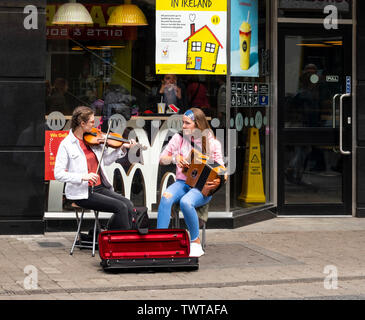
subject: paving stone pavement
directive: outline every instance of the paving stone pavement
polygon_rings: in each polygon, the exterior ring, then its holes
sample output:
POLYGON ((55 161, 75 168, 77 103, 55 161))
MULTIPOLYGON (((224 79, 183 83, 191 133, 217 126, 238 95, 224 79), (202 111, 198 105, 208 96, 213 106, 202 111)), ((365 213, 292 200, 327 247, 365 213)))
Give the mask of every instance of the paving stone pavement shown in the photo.
POLYGON ((199 271, 187 272, 106 273, 101 269, 99 256, 91 257, 91 251, 75 249, 74 255, 68 255, 75 233, 66 232, 37 235, 0 235, 0 300, 81 300, 85 299, 110 300, 176 300, 201 300, 298 299, 347 299, 356 300, 365 298, 365 219, 327 217, 329 218, 279 218, 232 230, 207 230, 207 240, 206 255, 201 258, 199 271))

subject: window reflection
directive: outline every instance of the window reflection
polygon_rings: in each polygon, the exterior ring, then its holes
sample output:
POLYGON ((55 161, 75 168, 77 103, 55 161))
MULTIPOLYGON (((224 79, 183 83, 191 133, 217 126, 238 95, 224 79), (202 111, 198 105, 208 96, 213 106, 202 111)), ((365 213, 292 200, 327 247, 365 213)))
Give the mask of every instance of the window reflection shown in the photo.
POLYGON ((342 181, 342 156, 337 150, 331 147, 323 146, 287 146, 285 149, 285 202, 289 204, 300 203, 341 203, 342 199, 341 187, 342 181))
POLYGON ((341 63, 343 55, 342 44, 342 37, 336 37, 322 38, 299 36, 285 36, 285 43, 285 127, 328 127, 332 126, 333 115, 332 100, 333 96, 337 93, 342 92, 343 74, 343 64, 341 63))

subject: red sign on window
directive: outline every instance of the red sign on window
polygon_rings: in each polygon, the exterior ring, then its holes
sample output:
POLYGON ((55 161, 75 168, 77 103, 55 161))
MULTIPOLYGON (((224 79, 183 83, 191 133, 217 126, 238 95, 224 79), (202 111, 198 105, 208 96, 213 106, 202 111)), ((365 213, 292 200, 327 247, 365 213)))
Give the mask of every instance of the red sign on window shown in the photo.
POLYGON ((57 152, 60 144, 63 139, 68 135, 69 131, 45 131, 45 145, 44 149, 45 153, 45 180, 55 180, 54 173, 54 169, 57 152))

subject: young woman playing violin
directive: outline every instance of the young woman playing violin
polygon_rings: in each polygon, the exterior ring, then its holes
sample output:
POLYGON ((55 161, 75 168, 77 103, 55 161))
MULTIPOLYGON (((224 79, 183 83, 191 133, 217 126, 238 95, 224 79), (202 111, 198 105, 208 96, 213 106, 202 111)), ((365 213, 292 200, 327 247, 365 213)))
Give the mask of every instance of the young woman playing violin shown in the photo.
POLYGON ((105 173, 104 165, 110 165, 118 159, 125 156, 127 150, 135 144, 134 139, 128 143, 124 143, 118 148, 111 152, 105 148, 105 150, 100 166, 98 166, 102 153, 103 147, 103 143, 91 146, 84 142, 84 134, 91 132, 94 125, 94 112, 89 107, 81 106, 75 109, 72 115, 71 125, 71 129, 68 135, 61 143, 58 150, 55 165, 54 173, 57 180, 66 183, 65 192, 67 199, 73 200, 77 205, 86 209, 90 209, 113 213, 108 223, 108 229, 131 229, 131 214, 133 210, 133 203, 128 199, 113 191, 113 187, 105 173))
MULTIPOLYGON (((181 210, 184 216, 185 222, 189 230, 191 239, 190 248, 190 256, 199 257, 204 254, 199 237, 199 221, 195 208, 207 204, 212 198, 212 196, 205 196, 196 188, 192 188, 185 183, 186 177, 183 172, 183 168, 189 166, 188 157, 192 148, 190 141, 184 138, 189 138, 207 155, 213 160, 221 165, 224 165, 222 153, 222 148, 220 142, 216 139, 202 110, 195 108, 191 108, 184 113, 183 118, 183 137, 177 133, 173 136, 160 156, 160 164, 169 164, 172 162, 176 164, 176 182, 168 187, 162 196, 159 204, 157 226, 159 228, 168 228, 171 214, 171 209, 173 204, 179 202, 181 210), (199 138, 194 139, 194 136, 199 138)), ((213 190, 217 188, 220 183, 220 177, 206 184, 207 190, 213 190)))

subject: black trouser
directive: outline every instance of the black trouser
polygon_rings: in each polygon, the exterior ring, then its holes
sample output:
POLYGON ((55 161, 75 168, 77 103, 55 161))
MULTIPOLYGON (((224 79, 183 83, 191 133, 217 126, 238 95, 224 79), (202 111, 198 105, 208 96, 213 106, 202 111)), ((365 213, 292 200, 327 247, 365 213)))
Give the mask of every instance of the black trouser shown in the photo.
POLYGON ((107 188, 103 185, 95 186, 92 193, 91 188, 89 186, 89 198, 74 201, 77 205, 86 209, 89 209, 106 212, 110 212, 114 213, 108 222, 108 230, 126 230, 131 229, 131 223, 132 213, 134 205, 130 200, 111 190, 107 188))

